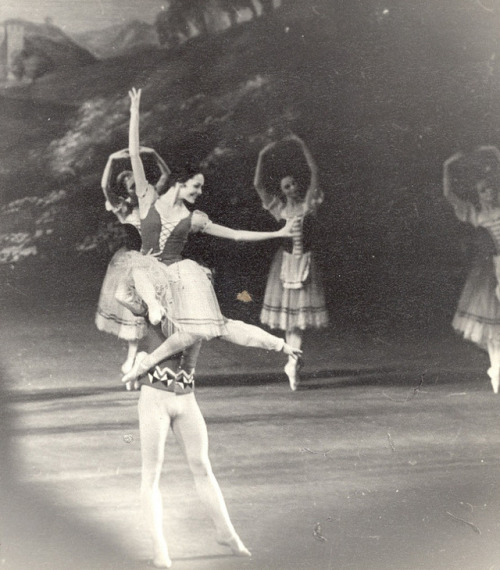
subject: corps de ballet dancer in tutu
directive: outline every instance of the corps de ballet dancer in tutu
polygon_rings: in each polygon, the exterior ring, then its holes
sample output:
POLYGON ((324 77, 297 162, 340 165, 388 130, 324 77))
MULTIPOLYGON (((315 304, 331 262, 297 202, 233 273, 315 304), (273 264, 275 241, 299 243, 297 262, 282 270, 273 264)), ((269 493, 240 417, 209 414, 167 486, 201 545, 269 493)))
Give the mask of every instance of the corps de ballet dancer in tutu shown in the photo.
MULTIPOLYGON (((500 211, 498 174, 491 166, 486 168, 475 185, 475 195, 469 199, 460 197, 453 191, 450 172, 450 167, 465 156, 461 153, 456 153, 444 162, 443 173, 443 186, 444 196, 451 205, 457 218, 462 222, 469 223, 477 228, 484 228, 490 236, 497 254, 478 255, 465 283, 452 324, 453 328, 466 339, 472 341, 488 352, 490 363, 488 373, 494 393, 498 394, 500 381, 500 302, 498 298, 498 280, 494 269, 499 264, 500 240, 500 211)), ((500 165, 500 153, 495 147, 484 146, 477 149, 476 154, 487 152, 494 155, 500 165)))
MULTIPOLYGON (((278 176, 279 187, 271 189, 264 173, 266 159, 271 151, 277 147, 277 143, 270 143, 260 151, 255 173, 254 186, 262 201, 263 207, 277 220, 293 220, 292 235, 276 253, 269 273, 260 317, 262 322, 271 328, 285 331, 286 342, 298 350, 302 347, 303 334, 306 329, 326 327, 328 323, 328 317, 321 278, 312 249, 314 245, 310 236, 317 209, 324 200, 323 192, 319 189, 317 168, 314 159, 303 141, 295 135, 290 135, 282 141, 298 144, 306 160, 310 173, 310 182, 306 192, 302 191, 296 178, 290 173, 288 168, 278 176)), ((299 374, 301 363, 300 359, 289 358, 285 370, 292 390, 296 390, 300 382, 299 374)))
MULTIPOLYGON (((131 307, 119 301, 119 297, 127 298, 127 294, 123 289, 123 284, 129 269, 130 259, 134 256, 141 256, 138 251, 125 246, 119 249, 113 256, 108 266, 101 288, 95 318, 95 324, 100 331, 112 334, 128 343, 127 357, 121 368, 123 374, 127 373, 132 367, 137 353, 139 340, 143 338, 147 332, 146 308, 143 304, 136 306, 132 312, 131 307)), ((104 193, 106 210, 113 212, 121 223, 135 229, 131 229, 131 233, 135 231, 137 237, 140 233, 140 222, 137 199, 135 193, 133 174, 131 170, 123 170, 115 177, 115 169, 122 164, 126 164, 128 159, 128 148, 112 154, 108 160, 102 178, 101 185, 104 193)), ((156 191, 160 192, 164 187, 170 171, 165 163, 153 149, 141 147, 141 151, 145 156, 152 157, 161 175, 155 186, 156 191)))
POLYGON ((255 326, 223 317, 212 285, 210 272, 192 260, 182 258, 182 252, 190 234, 199 232, 218 237, 239 241, 256 241, 291 236, 291 222, 276 232, 256 232, 231 229, 212 223, 206 214, 198 211, 190 212, 184 202, 194 204, 203 189, 204 176, 198 169, 187 167, 173 172, 169 178, 167 193, 159 197, 147 180, 139 151, 139 108, 141 91, 133 89, 129 92, 131 103, 129 139, 129 148, 139 205, 139 213, 141 221, 142 251, 152 255, 144 255, 139 262, 136 258, 130 272, 144 277, 138 280, 134 276, 134 286, 139 298, 147 304, 149 315, 155 315, 162 324, 166 339, 152 354, 139 353, 132 368, 121 380, 126 383, 133 381, 145 374, 161 361, 202 340, 207 340, 217 337, 239 345, 278 351, 297 359, 302 350, 290 346, 283 340, 255 326))

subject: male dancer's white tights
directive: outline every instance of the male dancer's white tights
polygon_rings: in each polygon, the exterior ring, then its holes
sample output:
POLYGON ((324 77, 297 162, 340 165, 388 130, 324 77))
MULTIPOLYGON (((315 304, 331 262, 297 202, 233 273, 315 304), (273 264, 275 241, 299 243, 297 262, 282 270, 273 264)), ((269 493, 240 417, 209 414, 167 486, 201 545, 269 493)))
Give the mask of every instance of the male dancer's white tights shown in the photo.
POLYGON ((164 460, 165 445, 170 427, 186 456, 190 470, 193 475, 197 492, 216 528, 216 535, 219 542, 228 544, 236 539, 237 535, 229 516, 221 490, 213 473, 208 454, 208 438, 206 424, 193 394, 178 395, 146 386, 142 386, 138 405, 140 428, 142 463, 141 496, 145 520, 153 540, 154 562, 156 566, 167 567, 171 564, 166 541, 163 530, 163 512, 162 499, 159 486, 161 472, 164 460))

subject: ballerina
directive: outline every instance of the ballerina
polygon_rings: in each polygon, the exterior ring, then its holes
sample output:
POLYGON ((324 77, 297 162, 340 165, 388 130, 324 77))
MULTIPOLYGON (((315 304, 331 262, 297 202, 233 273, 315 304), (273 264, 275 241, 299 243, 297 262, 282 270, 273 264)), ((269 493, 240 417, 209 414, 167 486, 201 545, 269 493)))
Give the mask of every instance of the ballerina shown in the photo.
MULTIPOLYGON (((255 174, 254 185, 265 209, 277 220, 293 221, 292 235, 276 253, 268 276, 263 305, 260 317, 263 324, 285 331, 286 342, 295 348, 301 349, 304 330, 312 328, 322 328, 328 324, 328 317, 320 275, 312 249, 314 245, 310 236, 311 224, 314 224, 314 216, 324 199, 323 192, 319 189, 317 167, 309 150, 301 139, 294 135, 290 135, 282 141, 298 144, 307 162, 311 176, 309 186, 305 192, 301 191, 297 180, 290 172, 279 178, 279 188, 268 188, 264 179, 264 162, 269 153, 278 145, 274 142, 269 144, 260 151, 255 174)), ((292 390, 296 390, 300 383, 300 360, 290 357, 285 369, 292 390)))
MULTIPOLYGON (((456 153, 444 162, 443 171, 443 192, 446 199, 451 205, 457 218, 478 228, 484 228, 490 236, 497 255, 478 255, 464 285, 452 323, 453 328, 469 340, 488 352, 490 363, 488 373, 494 394, 498 394, 500 382, 500 302, 498 298, 498 280, 494 269, 499 275, 500 229, 500 212, 498 174, 489 165, 475 185, 475 195, 467 199, 460 197, 453 191, 450 173, 450 167, 463 157, 463 153, 456 153)), ((500 152, 493 146, 482 146, 477 149, 476 154, 490 153, 496 158, 498 168, 500 161, 500 152)))
MULTIPOLYGON (((140 340, 146 336, 148 327, 147 320, 147 307, 142 303, 131 304, 130 293, 124 286, 132 257, 142 255, 127 243, 114 254, 108 265, 99 296, 94 323, 100 331, 110 333, 127 342, 127 357, 121 368, 122 373, 127 373, 132 367, 136 357, 140 340)), ((130 164, 128 149, 124 149, 110 155, 102 176, 101 184, 105 199, 106 210, 113 212, 121 223, 127 227, 130 242, 140 242, 140 220, 132 170, 124 168, 130 164)), ((157 169, 160 175, 154 187, 158 193, 163 190, 170 171, 167 165, 153 149, 141 147, 140 151, 157 169)), ((131 384, 126 385, 130 390, 131 384)))
POLYGON ((239 241, 258 241, 290 236, 292 221, 276 232, 257 232, 231 229, 211 222, 206 214, 199 211, 190 212, 184 203, 194 204, 203 191, 204 176, 198 169, 189 165, 173 171, 169 177, 167 193, 159 197, 148 182, 139 152, 139 110, 141 90, 132 89, 129 93, 131 104, 131 113, 129 135, 129 149, 138 200, 144 253, 152 251, 152 255, 144 255, 140 263, 135 262, 132 270, 148 277, 142 282, 149 287, 136 288, 137 295, 147 304, 149 312, 160 316, 166 339, 156 350, 149 354, 142 352, 138 354, 133 367, 121 380, 126 383, 133 381, 145 374, 161 361, 202 340, 218 337, 236 344, 283 352, 288 356, 299 358, 301 350, 291 346, 282 339, 252 325, 223 317, 212 284, 210 271, 191 260, 182 258, 182 251, 191 233, 199 232, 218 237, 239 241))

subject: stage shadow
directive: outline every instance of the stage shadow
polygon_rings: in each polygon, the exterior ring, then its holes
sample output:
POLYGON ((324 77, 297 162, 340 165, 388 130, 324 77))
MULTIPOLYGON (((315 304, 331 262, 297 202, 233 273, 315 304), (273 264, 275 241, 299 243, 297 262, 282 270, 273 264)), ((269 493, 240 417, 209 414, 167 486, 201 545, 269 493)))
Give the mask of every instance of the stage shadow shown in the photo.
MULTIPOLYGON (((17 471, 14 451, 9 435, 12 431, 16 416, 0 388, 0 431, 3 435, 0 439, 0 479, 2 483, 0 489, 1 523, 1 567, 5 570, 29 570, 33 568, 44 568, 52 570, 61 570, 65 568, 72 568, 76 570, 112 570, 118 568, 125 570, 134 568, 136 565, 105 530, 94 523, 89 524, 79 520, 64 507, 59 504, 57 499, 51 495, 39 496, 29 485, 19 483, 20 475, 17 471)), ((1 374, 1 379, 5 380, 5 375, 1 374)))

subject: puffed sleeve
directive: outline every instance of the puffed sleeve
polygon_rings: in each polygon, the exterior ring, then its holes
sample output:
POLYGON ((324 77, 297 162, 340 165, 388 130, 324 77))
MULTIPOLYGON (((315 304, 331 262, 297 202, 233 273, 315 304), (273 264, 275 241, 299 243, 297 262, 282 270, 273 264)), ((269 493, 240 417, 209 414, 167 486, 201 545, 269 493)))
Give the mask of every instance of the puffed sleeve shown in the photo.
POLYGON ((452 203, 453 208, 456 216, 460 221, 464 222, 469 223, 476 227, 478 226, 478 214, 477 210, 472 203, 462 200, 458 200, 452 203))
POLYGON ((274 196, 268 204, 263 204, 264 209, 265 209, 279 222, 282 218, 282 212, 284 205, 278 196, 274 196))
POLYGON ((204 232, 208 226, 212 223, 207 214, 199 210, 195 210, 192 214, 191 225, 191 232, 195 233, 200 232, 204 232))

